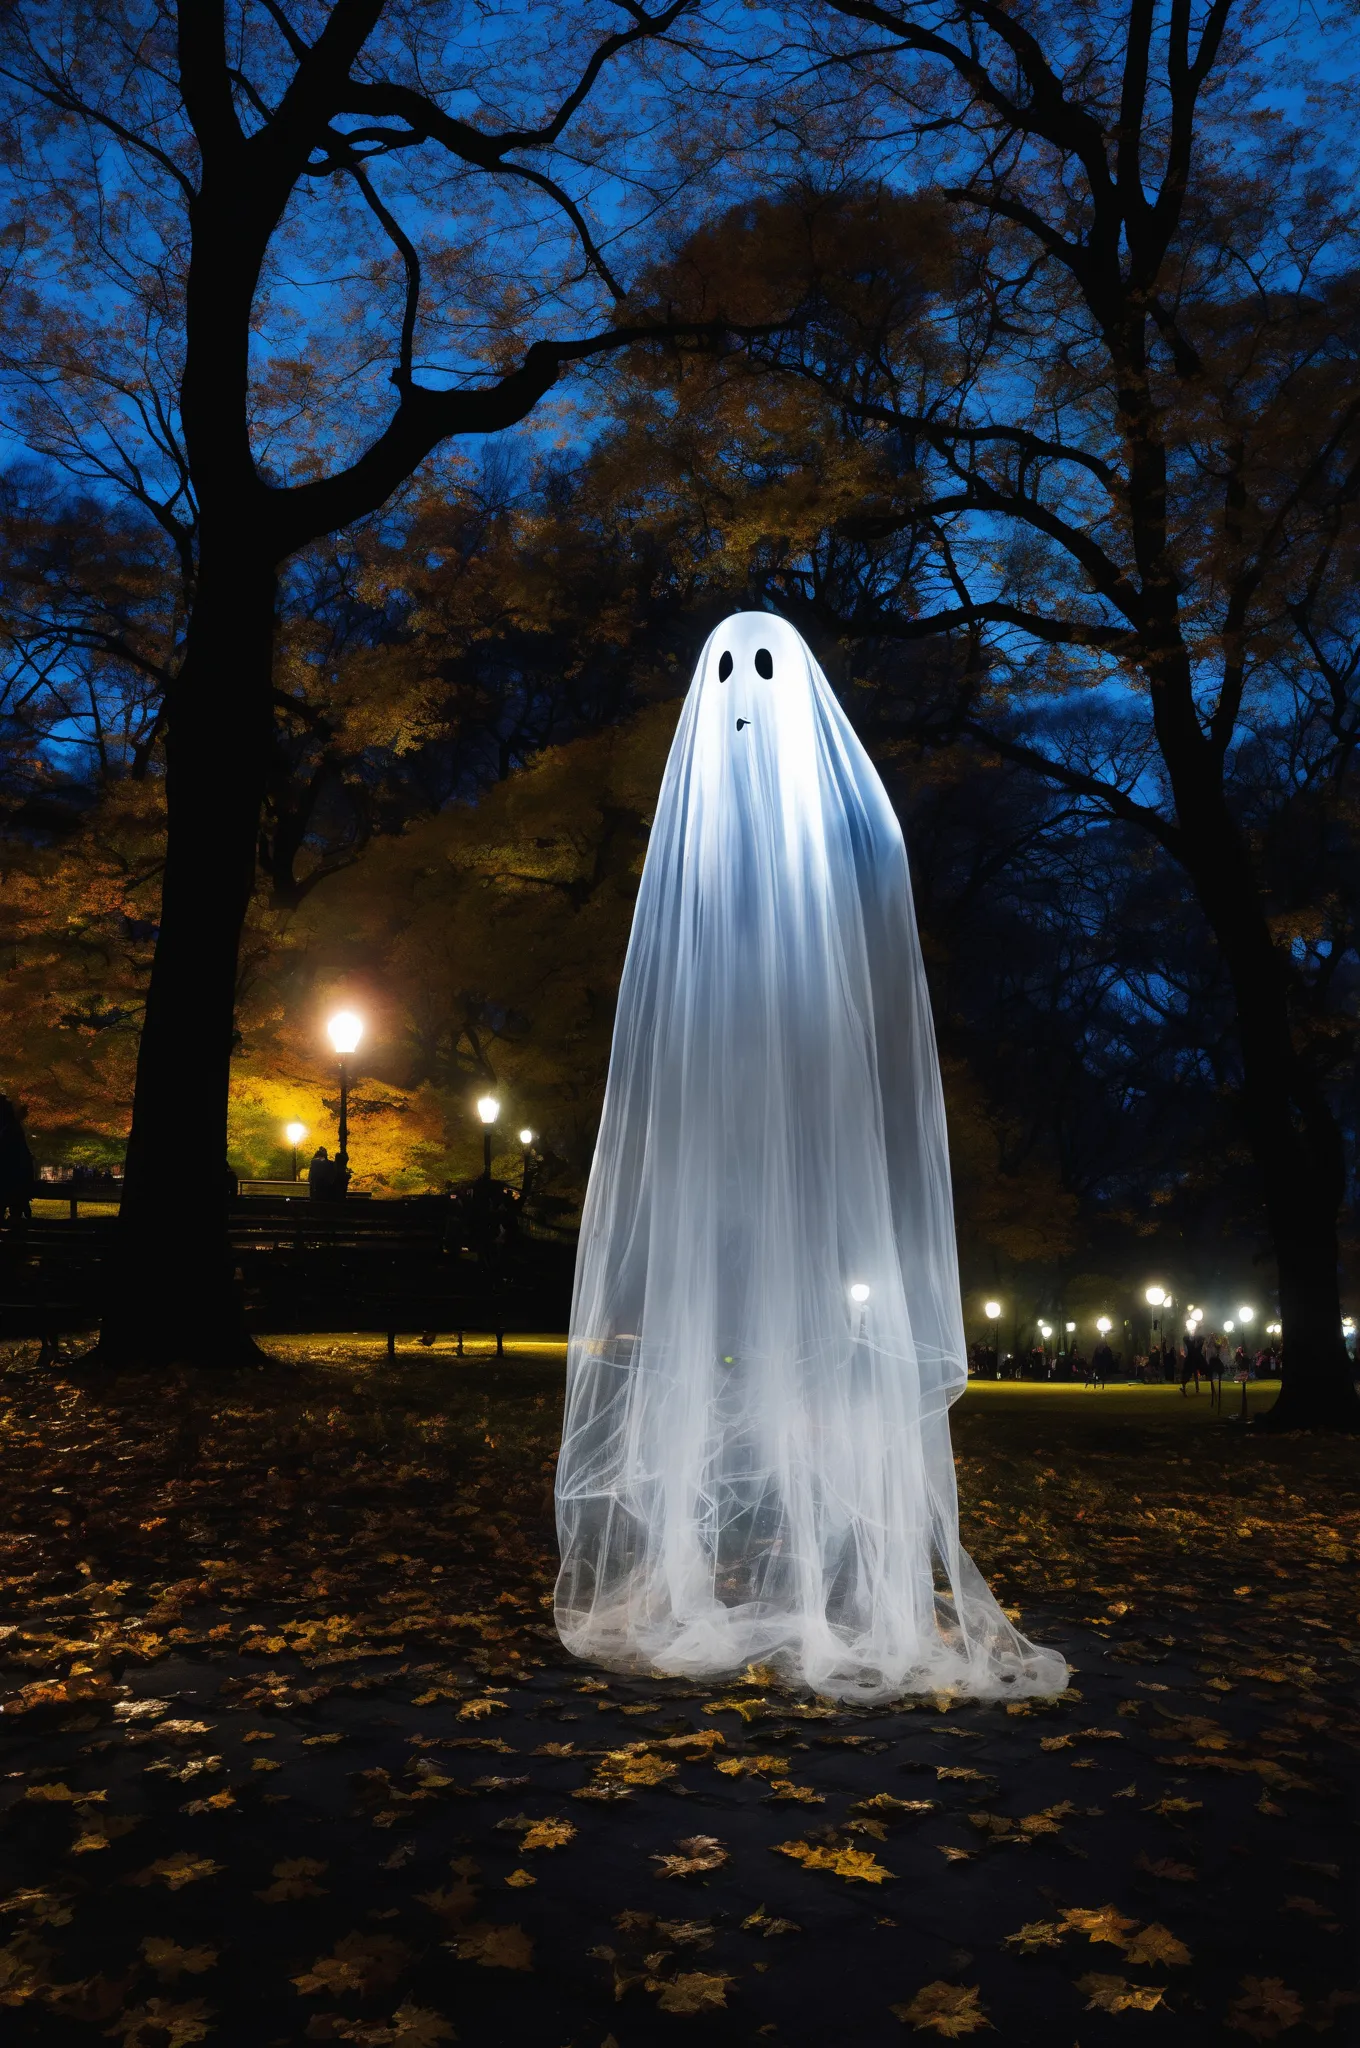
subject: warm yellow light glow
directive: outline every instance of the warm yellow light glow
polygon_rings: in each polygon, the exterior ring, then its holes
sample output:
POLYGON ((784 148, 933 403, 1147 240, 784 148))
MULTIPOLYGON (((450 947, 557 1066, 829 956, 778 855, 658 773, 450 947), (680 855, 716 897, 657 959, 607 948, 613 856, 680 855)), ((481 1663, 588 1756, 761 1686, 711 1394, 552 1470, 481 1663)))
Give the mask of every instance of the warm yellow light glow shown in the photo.
POLYGON ((477 1111, 482 1123, 489 1127, 497 1122, 500 1111, 499 1101, 495 1096, 486 1095, 478 1098, 476 1105, 477 1111))
POLYGON ((865 1283, 856 1283, 850 1286, 849 1292, 851 1300, 859 1304, 866 1302, 870 1297, 870 1288, 865 1283))
POLYGON ((1052 1334, 1051 1326, 1046 1323, 1041 1323, 1039 1327, 1041 1335, 1046 1341, 1052 1334))
POLYGON ((1096 1326, 1099 1332, 1103 1335, 1108 1334, 1113 1326, 1111 1320, 1107 1317, 1098 1317, 1096 1326))
POLYGON ((532 1129, 525 1127, 518 1132, 519 1141, 523 1147, 529 1147, 534 1142, 535 1134, 532 1129))
POLYGON ((295 1121, 288 1124, 285 1128, 285 1136, 290 1146, 295 1148, 301 1145, 308 1134, 307 1126, 295 1121))
POLYGON ((1074 1333, 1077 1327, 1075 1321, 1067 1321, 1065 1324, 1065 1329, 1068 1334, 1074 1333))
POLYGON ((1254 1319, 1254 1309, 1249 1306, 1239 1307, 1237 1315, 1239 1321, 1246 1326, 1254 1319))
POLYGON ((329 1021, 326 1028, 335 1052, 341 1056, 354 1053, 363 1035, 363 1021, 354 1011, 342 1010, 334 1015, 329 1021))
POLYGON ((1156 1307, 1162 1305, 1166 1299, 1166 1290, 1159 1285, 1149 1285, 1145 1291, 1145 1298, 1149 1305, 1156 1307))
POLYGON ((989 1301, 984 1304, 984 1312, 987 1318, 994 1321, 1000 1317, 1002 1312, 1001 1303, 994 1301, 989 1301))

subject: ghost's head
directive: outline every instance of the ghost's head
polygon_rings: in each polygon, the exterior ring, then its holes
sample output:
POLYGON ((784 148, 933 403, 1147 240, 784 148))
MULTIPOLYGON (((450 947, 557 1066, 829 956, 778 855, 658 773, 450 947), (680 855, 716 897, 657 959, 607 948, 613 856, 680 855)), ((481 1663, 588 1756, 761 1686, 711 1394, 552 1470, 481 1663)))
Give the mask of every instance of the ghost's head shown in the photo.
POLYGON ((806 691, 810 672, 810 654, 797 632, 784 620, 765 612, 734 613, 713 632, 706 646, 697 679, 706 697, 713 692, 730 711, 733 732, 741 719, 744 732, 760 714, 778 710, 781 700, 787 703, 793 693, 806 691))

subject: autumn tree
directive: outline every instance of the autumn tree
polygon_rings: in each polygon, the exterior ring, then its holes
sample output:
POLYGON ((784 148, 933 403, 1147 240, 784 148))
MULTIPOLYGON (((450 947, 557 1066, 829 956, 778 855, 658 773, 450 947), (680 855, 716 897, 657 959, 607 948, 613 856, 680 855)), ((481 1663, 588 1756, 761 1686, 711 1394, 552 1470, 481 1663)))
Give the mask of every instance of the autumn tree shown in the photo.
MULTIPOLYGON (((821 396, 825 432, 853 452, 866 484, 857 508, 827 498, 823 519, 806 503, 793 527, 769 523, 756 559, 768 590, 866 650, 948 639, 956 654, 921 722, 964 735, 1150 840, 1187 879, 1231 992, 1236 1103, 1257 1167, 1275 1254, 1289 1362, 1274 1425, 1354 1424, 1360 1415, 1339 1328, 1338 1235, 1356 1028, 1353 862, 1360 627, 1355 611, 1360 433, 1356 337, 1360 263, 1349 163, 1356 134, 1345 98, 1299 72, 1290 88, 1317 88, 1305 122, 1278 103, 1289 13, 1221 0, 1008 8, 987 0, 831 0, 805 18, 821 75, 848 80, 834 181, 782 210, 814 223, 802 233, 808 323, 763 352, 768 376, 821 396), (903 263, 899 236, 866 253, 857 219, 896 220, 934 205, 948 221, 946 249, 903 263), (1118 726, 1045 725, 1044 705, 1103 690, 1136 713, 1118 726), (819 209, 853 251, 833 279, 819 209), (846 130, 865 138, 846 183, 846 130), (894 158, 887 133, 907 137, 911 153, 894 158)), ((725 270, 719 234, 687 250, 676 278, 708 306, 744 301, 752 266, 725 270)), ((784 216, 771 230, 781 249, 797 244, 784 216)))
POLYGON ((280 572, 301 550, 375 512, 452 436, 493 434, 526 417, 568 366, 673 326, 624 306, 628 226, 663 213, 679 177, 696 191, 715 152, 671 149, 661 74, 683 68, 689 0, 479 13, 447 3, 412 11, 389 0, 120 0, 109 6, 30 0, 7 10, 0 39, 5 154, 11 193, 11 330, 5 342, 11 425, 43 459, 138 506, 178 554, 188 599, 163 719, 167 836, 159 928, 142 1032, 114 1288, 99 1348, 109 1362, 248 1357, 219 1202, 169 1200, 188 1132, 200 1157, 223 1151, 239 937, 251 894, 276 721, 274 642, 280 572))

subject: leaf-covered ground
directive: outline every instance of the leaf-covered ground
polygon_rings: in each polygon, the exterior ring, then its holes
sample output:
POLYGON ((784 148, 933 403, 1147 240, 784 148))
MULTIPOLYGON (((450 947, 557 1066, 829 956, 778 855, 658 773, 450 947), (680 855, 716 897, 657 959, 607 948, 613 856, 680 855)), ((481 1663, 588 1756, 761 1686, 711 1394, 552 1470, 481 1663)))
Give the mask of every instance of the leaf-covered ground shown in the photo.
POLYGON ((1075 1670, 1069 1694, 1031 1710, 937 1698, 861 1713, 789 1693, 761 1672, 720 1687, 614 1679, 566 1660, 551 1629, 551 1474, 560 1403, 562 1347, 519 1343, 505 1361, 405 1345, 394 1367, 365 1339, 279 1343, 286 1369, 242 1383, 121 1379, 107 1387, 31 1367, 16 1346, 1 1372, 4 1773, 0 1783, 0 2027, 14 2044, 433 2044, 640 2048, 654 2041, 781 2042, 840 2048, 993 2030, 1016 2043, 1172 2043, 1354 2037, 1347 1962, 1354 1900, 1359 1501, 1352 1445, 1319 1438, 1260 1439, 1169 1390, 973 1389, 955 1415, 966 1541, 1025 1626, 1064 1647, 1075 1670))

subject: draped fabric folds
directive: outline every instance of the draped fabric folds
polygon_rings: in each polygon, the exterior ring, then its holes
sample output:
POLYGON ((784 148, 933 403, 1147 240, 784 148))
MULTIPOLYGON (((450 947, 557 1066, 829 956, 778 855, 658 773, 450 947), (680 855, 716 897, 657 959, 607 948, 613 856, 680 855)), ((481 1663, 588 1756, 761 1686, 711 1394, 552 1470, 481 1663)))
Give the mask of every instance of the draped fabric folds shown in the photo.
POLYGON ((567 1404, 556 1491, 561 1551, 556 1625, 570 1651, 613 1668, 720 1675, 760 1660, 827 1696, 867 1700, 944 1687, 985 1695, 1059 1692, 1067 1682, 1064 1660, 1016 1632, 961 1547, 947 1410, 967 1379, 943 1101, 902 832, 876 773, 806 645, 785 621, 743 612, 710 636, 685 701, 662 783, 624 968, 603 1115, 583 1219, 569 1347, 567 1404))

